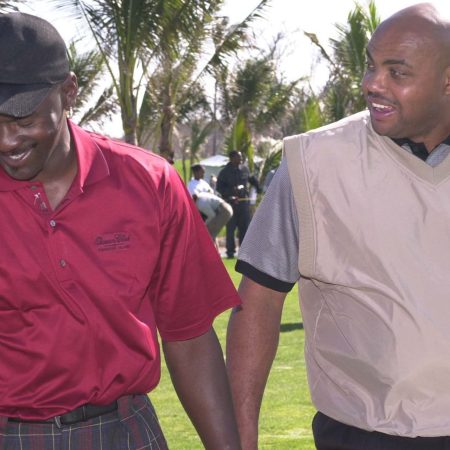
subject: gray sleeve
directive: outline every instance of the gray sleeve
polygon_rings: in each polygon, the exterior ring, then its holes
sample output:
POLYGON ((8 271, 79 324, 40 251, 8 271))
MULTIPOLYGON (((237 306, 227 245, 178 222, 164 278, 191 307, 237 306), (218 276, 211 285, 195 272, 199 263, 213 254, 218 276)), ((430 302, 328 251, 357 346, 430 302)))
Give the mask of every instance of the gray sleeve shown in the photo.
POLYGON ((300 276, 298 268, 299 246, 299 230, 298 219, 288 172, 286 160, 284 158, 270 185, 251 222, 246 234, 238 255, 238 265, 244 268, 241 272, 245 274, 245 267, 248 265, 253 269, 281 282, 295 284, 300 276))

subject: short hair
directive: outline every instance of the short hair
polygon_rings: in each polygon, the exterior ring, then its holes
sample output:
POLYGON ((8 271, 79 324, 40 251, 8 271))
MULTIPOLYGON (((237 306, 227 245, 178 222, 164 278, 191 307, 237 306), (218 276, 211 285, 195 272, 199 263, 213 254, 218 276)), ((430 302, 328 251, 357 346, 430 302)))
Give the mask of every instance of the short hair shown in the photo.
POLYGON ((241 153, 237 150, 231 150, 229 153, 229 158, 231 158, 235 156, 237 156, 241 153))
POLYGON ((202 165, 200 164, 195 164, 191 166, 191 170, 194 172, 197 172, 201 170, 202 169, 204 169, 202 165))

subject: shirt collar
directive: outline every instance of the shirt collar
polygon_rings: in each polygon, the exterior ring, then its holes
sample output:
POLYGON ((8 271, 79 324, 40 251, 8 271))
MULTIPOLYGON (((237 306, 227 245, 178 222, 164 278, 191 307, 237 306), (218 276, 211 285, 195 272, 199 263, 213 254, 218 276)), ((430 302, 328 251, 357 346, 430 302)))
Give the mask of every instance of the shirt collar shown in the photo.
POLYGON ((102 136, 87 132, 72 122, 68 121, 70 133, 77 153, 78 163, 78 173, 75 181, 81 189, 95 183, 110 175, 108 164, 98 142, 99 141, 105 144, 109 148, 108 140, 102 136))
MULTIPOLYGON (((407 146, 410 152, 425 162, 427 159, 434 150, 432 152, 428 152, 423 142, 418 143, 414 142, 408 138, 404 138, 396 139, 391 139, 398 145, 402 147, 407 146)), ((450 134, 446 139, 441 142, 441 144, 445 144, 450 146, 450 134)), ((440 144, 435 147, 436 149, 440 144)))

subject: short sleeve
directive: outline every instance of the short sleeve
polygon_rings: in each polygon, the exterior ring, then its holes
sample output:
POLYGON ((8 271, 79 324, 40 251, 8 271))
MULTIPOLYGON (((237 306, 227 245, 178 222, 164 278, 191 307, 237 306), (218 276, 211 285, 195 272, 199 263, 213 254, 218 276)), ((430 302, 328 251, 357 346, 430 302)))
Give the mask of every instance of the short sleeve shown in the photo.
POLYGON ((189 339, 203 334, 210 328, 215 317, 223 311, 240 303, 239 297, 201 218, 182 181, 172 167, 167 167, 167 172, 160 183, 159 192, 161 199, 161 240, 158 262, 150 287, 157 327, 163 340, 172 341, 189 339))
POLYGON ((195 193, 195 189, 198 183, 193 179, 191 179, 188 183, 187 190, 188 188, 189 193, 191 196, 195 193))
POLYGON ((278 291, 286 292, 290 290, 300 277, 298 266, 299 250, 299 232, 298 219, 288 172, 286 160, 284 159, 275 174, 266 193, 255 214, 250 224, 239 252, 236 270, 260 284, 278 291))

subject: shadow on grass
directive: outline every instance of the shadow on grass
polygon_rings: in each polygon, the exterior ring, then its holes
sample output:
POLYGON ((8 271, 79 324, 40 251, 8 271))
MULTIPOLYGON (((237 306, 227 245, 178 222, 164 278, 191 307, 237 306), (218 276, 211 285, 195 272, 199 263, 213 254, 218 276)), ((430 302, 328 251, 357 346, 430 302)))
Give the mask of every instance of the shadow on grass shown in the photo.
POLYGON ((281 324, 280 328, 280 332, 288 332, 296 330, 302 330, 303 328, 303 323, 301 322, 297 322, 299 323, 285 323, 281 324))

